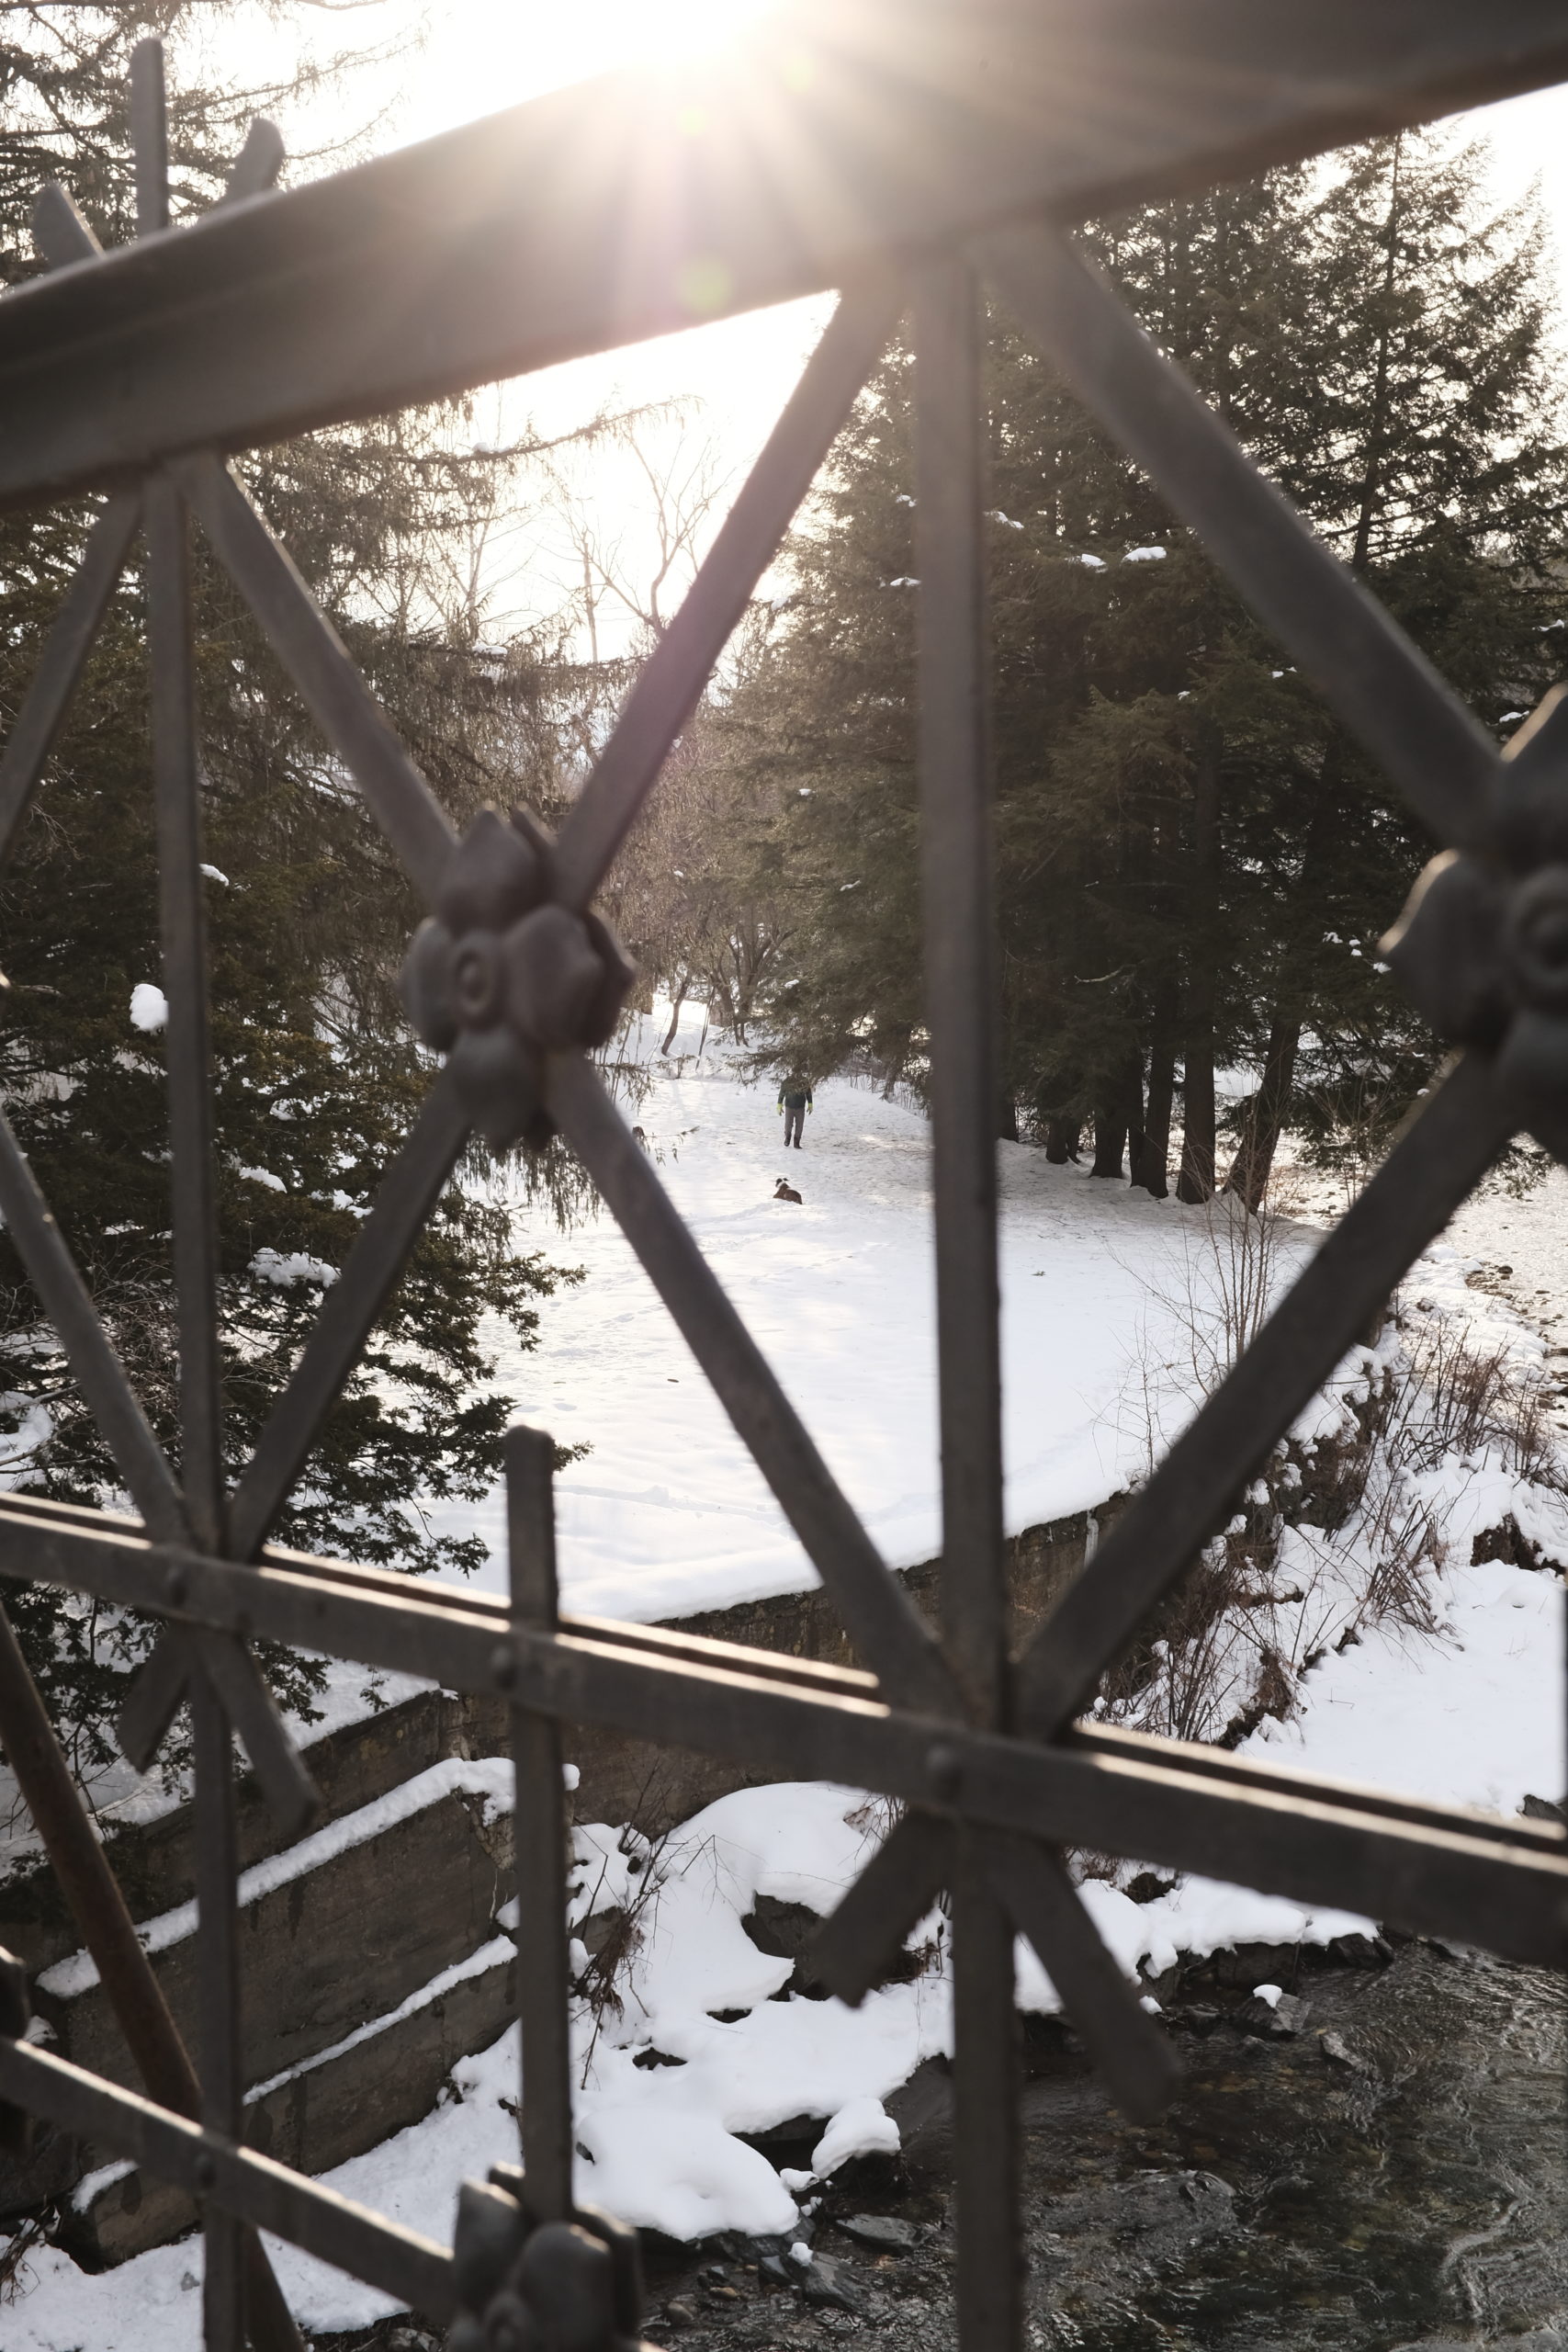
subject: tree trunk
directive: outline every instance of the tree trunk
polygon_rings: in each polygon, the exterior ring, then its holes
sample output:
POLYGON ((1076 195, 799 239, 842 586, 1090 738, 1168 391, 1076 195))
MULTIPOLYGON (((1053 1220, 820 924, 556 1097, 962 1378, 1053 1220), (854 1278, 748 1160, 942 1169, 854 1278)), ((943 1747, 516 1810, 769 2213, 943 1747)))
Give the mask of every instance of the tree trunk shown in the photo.
POLYGON ((1134 1166, 1144 1143, 1144 1115, 1141 1053, 1135 1048, 1108 1081, 1103 1108, 1095 1117, 1095 1159, 1091 1171, 1096 1177, 1119 1178, 1122 1174, 1123 1151, 1131 1145, 1131 1159, 1134 1166))
POLYGON ((1200 1204, 1213 1198, 1215 1173, 1215 1104, 1212 1020, 1205 1030, 1191 1027, 1184 1064, 1184 1125, 1177 1197, 1186 1204, 1200 1204))
POLYGON ((1120 1179, 1123 1171, 1123 1159, 1128 1133, 1125 1117, 1109 1112, 1105 1116, 1097 1116, 1093 1122, 1094 1157, 1090 1172, 1095 1178, 1120 1179))
POLYGON ((1141 1151, 1133 1159, 1131 1184, 1146 1190, 1155 1198, 1165 1199, 1168 1192, 1168 1152, 1175 1076, 1177 1007, 1174 986, 1167 983, 1157 991, 1154 1006, 1145 1131, 1141 1151))
POLYGON ((1395 138, 1393 148, 1389 209, 1385 229, 1385 257, 1382 316, 1380 327, 1371 414, 1369 418, 1356 528, 1350 558, 1351 569, 1364 574, 1370 563, 1371 530, 1374 523, 1389 425, 1389 376, 1400 214, 1400 175, 1403 154, 1403 139, 1395 138))
POLYGON ((1077 1164, 1079 1157, 1078 1147, 1081 1135, 1081 1122, 1053 1117, 1047 1120, 1046 1128, 1045 1156, 1048 1161, 1055 1165, 1077 1164))
POLYGON ((1241 1138, 1224 1189, 1241 1196, 1249 1211, 1257 1211, 1262 1203, 1289 1103, 1302 1026, 1300 1015, 1277 1008, 1272 1022, 1259 1088, 1248 1105, 1241 1138))
POLYGON ((997 1129, 997 1139, 1017 1142, 1021 1140, 1016 1101, 1010 1094, 1003 1093, 998 1101, 997 1129))
POLYGON ((1177 1197, 1185 1203, 1203 1203, 1213 1197, 1215 1172, 1215 1114, 1213 1046, 1216 981, 1219 864, 1217 745, 1204 745, 1195 766, 1192 830, 1193 947, 1187 989, 1183 1138, 1177 1197))
POLYGON ((673 1001, 671 1022, 660 1049, 662 1055, 668 1055, 678 1032, 682 1012, 690 984, 690 975, 682 978, 679 989, 673 1001))

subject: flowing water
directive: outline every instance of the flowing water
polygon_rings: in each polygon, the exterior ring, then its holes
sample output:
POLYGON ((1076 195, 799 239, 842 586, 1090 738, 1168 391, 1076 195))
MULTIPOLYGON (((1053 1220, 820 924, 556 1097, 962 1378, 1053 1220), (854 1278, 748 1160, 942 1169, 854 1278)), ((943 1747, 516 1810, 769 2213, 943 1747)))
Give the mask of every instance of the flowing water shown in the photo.
MULTIPOLYGON (((1023 2106, 1028 2338, 1036 2352, 1455 2352, 1459 2346, 1568 2352, 1568 2169, 1564 2161, 1564 1980, 1544 1973, 1409 1941, 1383 1967, 1350 1967, 1312 1953, 1243 1951, 1181 1973, 1160 1988, 1186 2069, 1179 2101, 1162 2126, 1135 2130, 1117 2119, 1074 2039, 1052 2021, 1032 2025, 1023 2106), (1290 2039, 1261 2039, 1244 2030, 1253 1985, 1281 1983, 1309 2005, 1290 2039)), ((943 2352, 955 2342, 951 2210, 952 2086, 937 2064, 889 2101, 905 2133, 902 2156, 845 2168, 814 2216, 814 2283, 803 2290, 776 2252, 733 2238, 694 2250, 650 2247, 649 2338, 694 2352, 778 2351, 840 2340, 877 2352, 943 2352), (867 2211, 897 2219, 910 2243, 890 2253, 868 2249, 838 2225, 867 2211)))

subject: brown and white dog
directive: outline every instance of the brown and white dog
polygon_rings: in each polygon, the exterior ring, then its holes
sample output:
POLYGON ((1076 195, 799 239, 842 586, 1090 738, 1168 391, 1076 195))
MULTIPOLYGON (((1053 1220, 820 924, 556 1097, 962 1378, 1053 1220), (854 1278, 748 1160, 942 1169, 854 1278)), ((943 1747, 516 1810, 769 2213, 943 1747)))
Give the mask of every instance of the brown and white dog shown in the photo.
POLYGON ((802 1204, 802 1195, 781 1177, 777 1182, 774 1199, 802 1204))

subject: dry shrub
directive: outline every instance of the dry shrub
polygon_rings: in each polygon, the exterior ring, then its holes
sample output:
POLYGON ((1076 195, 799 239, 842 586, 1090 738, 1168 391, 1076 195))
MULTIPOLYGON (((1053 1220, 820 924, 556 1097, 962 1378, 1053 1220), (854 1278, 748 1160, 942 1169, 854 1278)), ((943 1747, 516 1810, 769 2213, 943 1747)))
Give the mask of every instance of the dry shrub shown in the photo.
POLYGON ((1503 1341, 1479 1348, 1442 1318, 1432 1318, 1410 1338, 1410 1374, 1394 1386, 1387 1401, 1383 1441, 1393 1460, 1416 1469, 1431 1469, 1445 1456, 1469 1457, 1488 1449, 1495 1449, 1511 1475, 1559 1491, 1564 1487, 1563 1469, 1550 1416, 1551 1390, 1536 1366, 1522 1363, 1503 1341))
MULTIPOLYGON (((1298 1678, 1332 1645, 1341 1646, 1379 1625, 1435 1638, 1440 1626, 1432 1571, 1447 1559, 1450 1543, 1442 1503, 1416 1491, 1416 1479, 1449 1460, 1499 1459, 1511 1476, 1562 1492, 1568 1485, 1551 1418, 1551 1391, 1542 1374, 1501 1341, 1479 1344, 1449 1317, 1422 1315, 1400 1322, 1397 1345, 1345 1393, 1340 1425, 1308 1446, 1292 1441, 1277 1450, 1225 1532, 1211 1542, 1103 1685, 1097 1713, 1168 1737, 1235 1745, 1269 1714, 1284 1720, 1293 1709, 1298 1678), (1305 1590, 1281 1589, 1281 1544, 1286 1529, 1314 1530, 1323 1539, 1291 1554, 1314 1565, 1305 1590), (1280 1609, 1302 1607, 1295 1646, 1280 1637, 1280 1609)), ((1146 1343, 1137 1371, 1152 1470, 1160 1384, 1213 1393, 1259 1330, 1280 1283, 1288 1221, 1269 1209, 1249 1217, 1235 1201, 1219 1200, 1194 1235, 1189 1223, 1174 1289, 1155 1296, 1176 1332, 1179 1363, 1153 1363, 1146 1343)))

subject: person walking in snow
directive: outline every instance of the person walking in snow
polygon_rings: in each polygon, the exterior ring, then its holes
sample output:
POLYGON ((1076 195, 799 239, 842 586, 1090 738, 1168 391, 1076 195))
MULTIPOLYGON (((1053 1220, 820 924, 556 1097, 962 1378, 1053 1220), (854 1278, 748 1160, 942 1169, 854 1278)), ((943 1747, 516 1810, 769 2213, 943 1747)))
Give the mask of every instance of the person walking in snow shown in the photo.
POLYGON ((813 1108, 812 1093, 808 1081, 796 1078, 785 1080, 781 1086, 777 1106, 785 1118, 784 1142, 787 1148, 793 1141, 795 1148, 800 1148, 804 1118, 813 1108))

